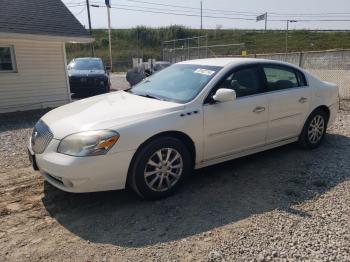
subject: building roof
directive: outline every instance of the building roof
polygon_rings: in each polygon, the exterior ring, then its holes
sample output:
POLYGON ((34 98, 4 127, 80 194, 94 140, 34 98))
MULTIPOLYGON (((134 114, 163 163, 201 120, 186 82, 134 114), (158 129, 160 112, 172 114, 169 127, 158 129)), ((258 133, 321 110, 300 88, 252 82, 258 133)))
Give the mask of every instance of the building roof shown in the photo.
POLYGON ((0 33, 33 35, 42 36, 61 37, 73 39, 78 38, 83 38, 87 39, 91 37, 87 30, 79 22, 63 3, 59 0, 0 0, 0 33))

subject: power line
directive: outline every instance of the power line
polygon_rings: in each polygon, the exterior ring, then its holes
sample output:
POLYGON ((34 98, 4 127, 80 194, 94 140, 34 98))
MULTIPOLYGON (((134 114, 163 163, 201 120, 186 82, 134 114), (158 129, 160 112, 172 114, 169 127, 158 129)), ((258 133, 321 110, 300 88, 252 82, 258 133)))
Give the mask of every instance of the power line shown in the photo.
MULTIPOLYGON (((159 14, 165 14, 178 16, 193 17, 200 17, 201 15, 193 11, 187 10, 179 10, 162 8, 158 8, 142 6, 138 6, 118 4, 111 7, 114 9, 146 13, 159 14)), ((203 12, 202 18, 203 17, 215 19, 240 20, 247 21, 256 21, 256 18, 251 15, 244 15, 228 16, 225 14, 222 16, 209 15, 211 12, 203 12), (248 16, 252 18, 240 17, 236 16, 248 16)), ((346 22, 350 21, 350 19, 327 19, 327 17, 323 17, 319 16, 325 19, 294 19, 300 22, 346 22)), ((162 6, 170 6, 179 8, 183 8, 184 6, 161 4, 144 1, 134 0, 127 0, 133 2, 147 3, 162 6)), ((269 19, 269 21, 274 22, 284 22, 291 19, 269 19)), ((196 11, 200 11, 200 8, 185 7, 191 9, 195 9, 196 11)), ((91 2, 96 6, 96 4, 102 5, 102 3, 93 1, 95 2, 91 2)), ((215 9, 203 9, 204 10, 211 10, 220 11, 215 9)), ((83 6, 83 3, 75 6, 83 6)))
MULTIPOLYGON (((147 13, 162 14, 167 14, 180 16, 199 17, 202 15, 195 13, 193 13, 193 11, 188 11, 183 10, 183 11, 187 12, 191 12, 192 13, 179 13, 180 10, 168 9, 158 8, 142 7, 126 5, 118 4, 119 5, 114 5, 110 8, 121 10, 134 11, 147 13), (138 9, 139 8, 145 8, 150 9, 152 10, 138 9)), ((203 15, 203 17, 212 18, 220 18, 234 20, 241 20, 254 21, 256 20, 255 16, 254 18, 231 17, 227 16, 217 16, 203 15)), ((94 4, 95 7, 101 7, 101 6, 94 4)), ((198 7, 197 10, 201 10, 198 7)))
MULTIPOLYGON (((126 8, 115 6, 111 7, 114 9, 121 10, 135 11, 147 13, 164 14, 181 16, 196 17, 200 17, 200 14, 188 14, 180 13, 157 11, 146 10, 138 9, 126 8)), ((235 20, 241 20, 252 21, 256 21, 256 19, 254 18, 249 18, 233 17, 217 16, 203 15, 203 17, 210 18, 226 19, 235 20)))
MULTIPOLYGON (((182 12, 189 13, 196 11, 200 12, 200 8, 196 7, 192 7, 176 5, 164 4, 156 3, 147 1, 135 0, 128 0, 129 2, 133 2, 146 4, 159 6, 163 6, 177 8, 179 9, 168 9, 152 7, 118 4, 118 6, 130 8, 138 8, 155 10, 159 11, 176 12, 182 12)), ((269 17, 284 17, 287 15, 297 18, 310 17, 316 18, 346 17, 350 16, 350 13, 308 13, 300 14, 286 13, 268 12, 269 17)), ((233 11, 227 10, 213 9, 203 8, 203 14, 215 14, 219 13, 226 16, 231 14, 235 14, 237 16, 241 16, 250 17, 255 20, 255 16, 261 13, 245 12, 233 11)), ((82 2, 78 3, 74 3, 74 6, 68 6, 73 7, 82 6, 85 4, 82 2)), ((93 3, 102 5, 104 3, 98 2, 93 3)), ((289 19, 284 19, 287 20, 289 19)))
MULTIPOLYGON (((139 9, 122 7, 119 5, 115 5, 110 8, 120 10, 133 11, 145 13, 164 14, 179 16, 196 17, 200 17, 200 14, 191 13, 191 14, 180 13, 171 11, 172 12, 155 11, 139 9)), ((223 19, 234 20, 255 21, 257 20, 254 18, 230 17, 232 16, 219 16, 203 15, 203 17, 210 18, 223 19)), ((350 21, 350 19, 301 19, 297 21, 300 22, 341 22, 350 21)), ((291 19, 271 19, 268 21, 277 22, 281 22, 286 21, 291 19)))
POLYGON ((70 7, 76 7, 85 6, 85 4, 83 3, 81 4, 67 5, 65 6, 70 7))
MULTIPOLYGON (((118 7, 117 6, 121 7, 136 8, 141 8, 159 11, 164 11, 179 12, 179 11, 187 13, 190 12, 190 13, 194 13, 194 11, 192 10, 182 10, 159 8, 153 7, 141 6, 129 5, 119 4, 114 6, 118 7)), ((209 14, 212 12, 204 12, 203 13, 209 14)), ((198 8, 198 11, 200 11, 200 8, 198 8)), ((252 17, 251 15, 250 17, 252 17)))
POLYGON ((274 15, 270 13, 269 12, 269 16, 272 17, 287 17, 285 16, 296 18, 296 17, 305 18, 305 17, 308 18, 335 18, 346 17, 350 17, 350 14, 344 15, 315 15, 317 14, 309 15, 274 15))
POLYGON ((68 2, 64 4, 68 5, 75 4, 82 3, 82 1, 78 2, 74 1, 70 1, 72 2, 68 2))
MULTIPOLYGON (((298 22, 350 22, 350 19, 297 19, 299 20, 295 20, 298 22)), ((285 19, 283 20, 268 20, 271 21, 286 21, 284 22, 291 20, 289 19, 285 19)))
MULTIPOLYGON (((135 2, 140 3, 152 5, 164 6, 178 8, 196 10, 200 9, 197 7, 179 5, 163 4, 153 2, 137 0, 126 0, 130 2, 135 2)), ((225 10, 215 9, 203 8, 203 12, 204 10, 208 11, 223 12, 228 12, 236 14, 242 14, 257 15, 261 13, 253 12, 245 12, 235 11, 225 10)))
MULTIPOLYGON (((200 7, 189 10, 172 9, 166 8, 161 8, 145 6, 133 5, 119 4, 116 6, 135 8, 149 9, 153 10, 162 11, 179 12, 192 13, 196 11, 200 12, 200 7)), ((217 12, 219 11, 213 12, 204 11, 205 9, 203 8, 203 14, 215 14, 219 13, 221 14, 224 12, 217 12)), ((255 20, 255 16, 251 15, 237 14, 237 16, 243 16, 254 17, 255 20)), ((104 4, 97 2, 93 2, 100 5, 102 5, 104 4)))
POLYGON ((84 6, 80 11, 74 14, 74 16, 78 16, 82 13, 83 13, 84 10, 85 12, 86 6, 84 6))
POLYGON ((321 15, 319 16, 336 15, 350 15, 350 12, 338 13, 340 12, 330 13, 284 13, 272 12, 268 12, 271 14, 278 15, 282 15, 280 16, 284 15, 299 16, 314 16, 314 15, 318 16, 321 15))
MULTIPOLYGON (((158 11, 175 12, 182 12, 194 14, 194 10, 180 10, 164 8, 151 7, 143 6, 127 5, 121 4, 117 4, 119 5, 113 5, 116 7, 120 7, 135 8, 150 9, 151 11, 155 10, 158 11)), ((255 16, 249 15, 235 15, 238 16, 246 16, 251 18, 255 20, 256 18, 255 16)), ((203 12, 203 14, 216 14, 216 12, 203 12)), ((200 11, 200 8, 197 9, 200 11)), ((99 4, 103 5, 100 3, 99 3, 99 4)))
MULTIPOLYGON (((332 12, 324 13, 287 13, 271 12, 267 12, 270 14, 278 16, 284 16, 288 15, 293 16, 333 16, 346 15, 350 15, 350 12, 342 12, 344 13, 339 12, 335 12, 331 13, 332 12)), ((187 9, 198 10, 198 7, 192 7, 187 6, 179 5, 164 4, 147 1, 135 0, 128 0, 126 1, 133 2, 146 4, 153 5, 164 6, 178 8, 187 9)), ((203 11, 209 11, 229 13, 238 14, 258 15, 265 12, 258 12, 238 11, 217 9, 203 8, 203 11)))

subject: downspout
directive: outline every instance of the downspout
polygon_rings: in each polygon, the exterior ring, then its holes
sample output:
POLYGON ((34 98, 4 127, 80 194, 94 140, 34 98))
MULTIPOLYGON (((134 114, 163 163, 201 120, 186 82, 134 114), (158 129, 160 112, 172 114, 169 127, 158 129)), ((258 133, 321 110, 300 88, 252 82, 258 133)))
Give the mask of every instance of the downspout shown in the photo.
POLYGON ((72 102, 70 90, 70 86, 68 73, 67 66, 67 61, 66 52, 65 43, 64 41, 62 45, 63 51, 64 68, 64 70, 66 79, 67 91, 68 101, 69 103, 72 102))

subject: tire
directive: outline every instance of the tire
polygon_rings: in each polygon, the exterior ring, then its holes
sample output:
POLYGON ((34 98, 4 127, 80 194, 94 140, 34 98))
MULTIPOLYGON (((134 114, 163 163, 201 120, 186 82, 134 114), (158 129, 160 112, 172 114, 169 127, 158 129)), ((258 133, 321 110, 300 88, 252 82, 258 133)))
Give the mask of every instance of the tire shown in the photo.
POLYGON ((128 179, 128 184, 137 194, 146 199, 153 200, 166 197, 175 192, 189 173, 191 169, 191 156, 185 145, 178 139, 171 137, 160 137, 148 143, 139 150, 136 154, 129 170, 128 179), (167 164, 161 164, 160 157, 161 156, 164 162, 168 159, 167 164))
POLYGON ((315 109, 310 115, 306 121, 303 128, 299 138, 299 145, 304 148, 307 149, 313 149, 318 147, 322 142, 324 138, 326 132, 328 121, 328 116, 326 112, 324 110, 320 109, 315 109))

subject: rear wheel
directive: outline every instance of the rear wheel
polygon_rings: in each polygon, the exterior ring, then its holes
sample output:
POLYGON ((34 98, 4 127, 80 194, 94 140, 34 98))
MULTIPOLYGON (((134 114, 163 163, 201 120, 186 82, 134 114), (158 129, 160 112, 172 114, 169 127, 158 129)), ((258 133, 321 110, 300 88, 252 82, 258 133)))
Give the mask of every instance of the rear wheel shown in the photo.
POLYGON ((170 137, 161 137, 147 144, 138 151, 129 174, 129 185, 142 197, 148 199, 158 199, 168 196, 176 190, 190 171, 191 167, 191 156, 185 145, 178 139, 170 137))
POLYGON ((323 139, 326 132, 327 125, 328 119, 327 113, 324 110, 320 109, 315 109, 317 110, 313 111, 307 120, 304 126, 301 134, 299 138, 299 144, 304 148, 309 149, 313 149, 319 146, 321 143, 323 139))

